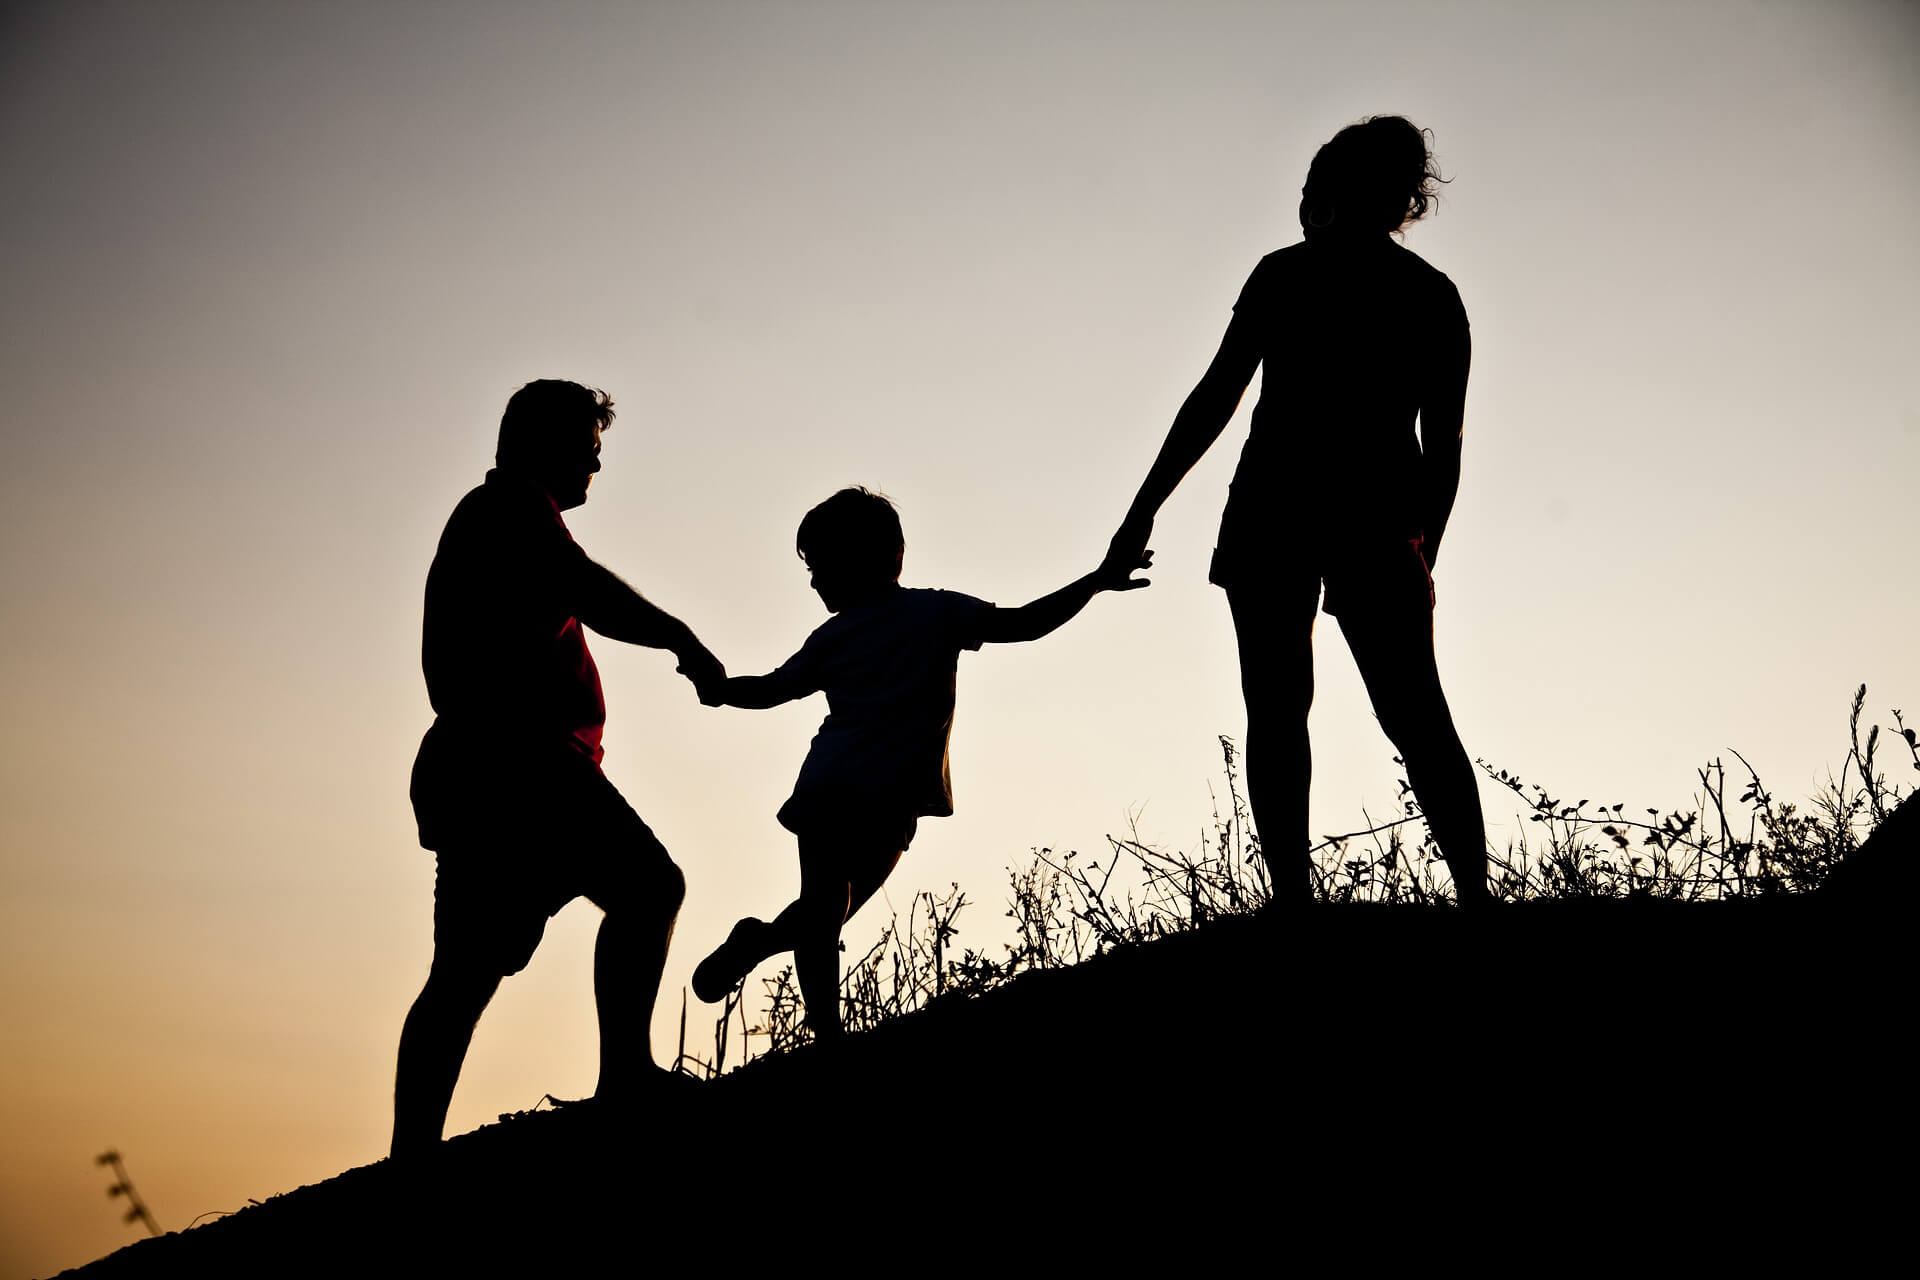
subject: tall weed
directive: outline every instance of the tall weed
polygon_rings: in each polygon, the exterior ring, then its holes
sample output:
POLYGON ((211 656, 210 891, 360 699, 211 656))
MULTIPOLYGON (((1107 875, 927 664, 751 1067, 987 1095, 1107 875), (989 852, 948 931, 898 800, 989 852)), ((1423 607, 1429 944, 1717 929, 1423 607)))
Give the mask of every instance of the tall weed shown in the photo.
MULTIPOLYGON (((1507 903, 1558 899, 1641 898, 1691 902, 1769 897, 1816 890, 1912 790, 1887 781, 1880 756, 1881 726, 1859 733, 1866 691, 1863 684, 1852 699, 1847 753, 1837 776, 1803 806, 1777 801, 1742 755, 1732 776, 1721 759, 1701 767, 1692 808, 1667 812, 1564 800, 1482 760, 1486 775, 1518 797, 1531 828, 1489 856, 1492 888, 1507 903)), ((1038 847, 1007 872, 1013 940, 993 949, 957 948, 957 917, 969 901, 956 883, 944 896, 922 891, 866 952, 845 965, 841 996, 844 1027, 858 1033, 940 998, 964 998, 998 988, 1026 971, 1066 967, 1115 948, 1202 927, 1218 918, 1256 912, 1271 899, 1271 884, 1242 786, 1239 752, 1221 737, 1227 801, 1215 797, 1210 830, 1192 851, 1164 851, 1137 838, 1106 836, 1107 850, 1092 857, 1038 847)), ((1325 903, 1445 904, 1455 896, 1413 790, 1403 776, 1398 780, 1400 816, 1353 832, 1324 836, 1312 849, 1316 898, 1325 903)), ((737 1039, 741 1060, 786 1052, 811 1040, 790 964, 762 982, 764 1006, 759 1021, 749 1024, 743 988, 735 988, 716 1021, 710 1058, 688 1053, 684 1002, 677 1070, 709 1079, 726 1070, 737 1039)), ((1920 741, 1895 708, 1895 733, 1920 771, 1920 741)))

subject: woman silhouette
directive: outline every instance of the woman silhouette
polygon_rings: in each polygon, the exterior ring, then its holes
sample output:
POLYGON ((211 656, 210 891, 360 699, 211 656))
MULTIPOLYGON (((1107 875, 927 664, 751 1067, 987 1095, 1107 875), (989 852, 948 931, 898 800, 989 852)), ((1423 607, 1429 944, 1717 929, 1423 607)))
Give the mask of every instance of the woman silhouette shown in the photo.
POLYGON ((1339 131, 1313 158, 1298 210, 1305 240, 1263 257, 1248 279, 1215 358, 1180 410, 1112 545, 1107 563, 1138 564, 1160 506, 1230 420, 1256 368, 1264 364, 1263 387, 1223 518, 1209 580, 1225 589, 1236 629, 1248 723, 1244 747, 1249 795, 1278 900, 1305 904, 1314 896, 1306 815, 1311 764, 1307 717, 1313 694, 1312 632, 1317 606, 1337 617, 1381 724, 1399 752, 1464 906, 1488 904, 1484 830, 1474 771, 1451 720, 1433 650, 1431 569, 1457 492, 1469 344, 1467 317, 1452 281, 1391 237, 1427 213, 1439 179, 1423 132, 1401 117, 1374 117, 1339 131))

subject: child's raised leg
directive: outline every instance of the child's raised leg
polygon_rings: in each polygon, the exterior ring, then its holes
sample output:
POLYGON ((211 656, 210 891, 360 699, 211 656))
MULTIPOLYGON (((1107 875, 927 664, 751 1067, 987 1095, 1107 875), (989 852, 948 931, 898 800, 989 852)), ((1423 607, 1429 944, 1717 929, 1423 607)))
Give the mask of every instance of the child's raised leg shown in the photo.
POLYGON ((825 825, 798 835, 802 878, 801 895, 770 922, 749 918, 737 922, 726 941, 696 967, 692 981, 695 994, 709 1002, 718 1001, 760 963, 779 952, 792 951, 810 1023, 824 1039, 838 1034, 838 953, 840 928, 882 885, 912 837, 912 823, 825 825))
POLYGON ((863 825, 853 828, 831 828, 799 836, 802 895, 775 920, 773 927, 791 940, 796 972, 807 1013, 807 1022, 818 1040, 833 1040, 841 1035, 838 958, 841 926, 878 890, 899 860, 906 842, 900 830, 863 825))

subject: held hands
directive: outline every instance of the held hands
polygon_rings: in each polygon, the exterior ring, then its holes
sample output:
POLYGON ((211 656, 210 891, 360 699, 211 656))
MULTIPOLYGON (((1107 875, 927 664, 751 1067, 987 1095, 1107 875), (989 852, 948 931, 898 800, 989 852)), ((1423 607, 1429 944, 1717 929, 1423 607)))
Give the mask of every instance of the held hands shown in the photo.
POLYGON ((1112 538, 1105 558, 1095 574, 1100 590, 1130 590, 1149 585, 1149 580, 1132 578, 1133 572, 1151 568, 1152 553, 1147 547, 1154 523, 1150 517, 1140 518, 1130 515, 1112 538))
POLYGON ((727 677, 724 666, 714 654, 702 647, 695 651, 682 654, 680 663, 676 668, 677 672, 687 677, 694 687, 701 703, 708 706, 721 706, 727 677))
POLYGON ((1132 577, 1133 572, 1151 568, 1153 554, 1151 550, 1140 550, 1130 563, 1123 561, 1116 561, 1110 551, 1108 558, 1090 575, 1095 590, 1127 591, 1150 586, 1150 579, 1132 577))

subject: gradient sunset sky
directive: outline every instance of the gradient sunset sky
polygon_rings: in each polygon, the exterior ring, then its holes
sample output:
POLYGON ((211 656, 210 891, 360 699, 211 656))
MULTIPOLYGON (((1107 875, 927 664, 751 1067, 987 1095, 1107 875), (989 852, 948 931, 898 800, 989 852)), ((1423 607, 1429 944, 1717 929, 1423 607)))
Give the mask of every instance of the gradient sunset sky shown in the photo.
MULTIPOLYGON (((1018 605, 1093 567, 1260 255, 1297 239, 1296 194, 1315 147, 1363 115, 1400 112, 1429 129, 1451 186, 1406 243, 1457 282, 1475 332, 1462 488, 1437 578, 1440 665, 1468 751, 1577 800, 1685 806, 1699 765, 1738 748, 1783 799, 1809 793, 1841 759, 1848 697, 1920 711, 1912 495, 1919 474, 1920 10, 1908 3, 1187 3, 13 4, 0 11, 0 386, 0 1134, 0 1279, 59 1270, 134 1240, 92 1156, 117 1146, 165 1227, 314 1181, 385 1154, 395 1038, 430 957, 433 857, 418 848, 405 791, 428 710, 418 667, 421 585, 445 516, 487 468, 504 399, 531 377, 568 377, 608 389, 619 412, 589 504, 568 517, 585 549, 694 627, 738 675, 774 667, 826 616, 791 548, 798 517, 843 484, 879 487, 899 503, 908 539, 905 580, 1018 605)), ((1208 824, 1221 735, 1243 731, 1229 614, 1205 568, 1252 398, 1161 516, 1151 590, 1104 597, 1048 641, 963 655, 952 754, 957 816, 927 823, 889 888, 846 932, 856 951, 919 889, 965 888, 960 945, 998 949, 1004 868, 1034 846, 1101 851, 1108 831, 1191 848, 1208 824)), ((792 840, 775 822, 824 701, 758 712, 702 709, 665 654, 595 641, 609 701, 606 770, 674 852, 690 883, 656 1023, 656 1056, 669 1061, 686 975, 738 915, 775 910, 798 885, 792 840)), ((483 1020, 449 1122, 453 1133, 594 1084, 590 905, 575 903, 483 1020)), ((1314 830, 1349 830, 1395 807, 1394 767, 1335 625, 1319 628, 1314 830)), ((1485 793, 1496 847, 1525 831, 1511 795, 1485 793)))

